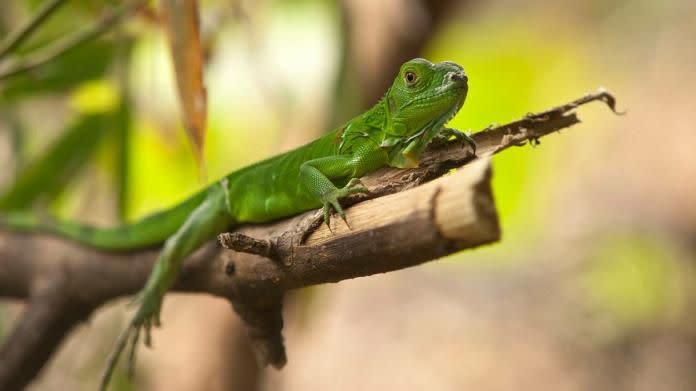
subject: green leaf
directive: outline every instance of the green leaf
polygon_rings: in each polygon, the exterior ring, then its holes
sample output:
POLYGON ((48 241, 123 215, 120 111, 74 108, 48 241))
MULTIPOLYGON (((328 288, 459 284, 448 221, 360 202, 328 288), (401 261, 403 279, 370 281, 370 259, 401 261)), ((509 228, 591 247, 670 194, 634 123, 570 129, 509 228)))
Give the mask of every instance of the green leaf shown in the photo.
POLYGON ((13 165, 14 169, 13 173, 15 177, 18 175, 20 169, 24 164, 25 153, 23 153, 27 130, 22 120, 16 111, 16 107, 12 106, 8 106, 4 107, 0 107, 0 117, 4 120, 9 136, 11 148, 11 153, 14 159, 13 165))
POLYGON ((113 134, 115 141, 113 144, 116 151, 116 161, 114 173, 114 185, 117 196, 116 203, 117 211, 117 215, 121 221, 126 219, 128 204, 129 160, 130 151, 129 146, 130 133, 131 113, 129 102, 123 96, 122 103, 113 122, 113 134))
POLYGON ((0 82, 0 100, 8 101, 43 93, 53 93, 68 90, 85 81, 100 78, 107 70, 113 59, 116 46, 114 42, 100 41, 85 43, 79 49, 70 51, 50 62, 45 64, 38 68, 25 74, 15 76, 0 82))
POLYGON ((42 196, 49 200, 55 198, 86 164, 93 154, 98 144, 114 119, 114 112, 84 115, 65 131, 63 135, 41 156, 23 168, 17 179, 4 195, 0 196, 0 210, 27 209, 38 199, 42 196))

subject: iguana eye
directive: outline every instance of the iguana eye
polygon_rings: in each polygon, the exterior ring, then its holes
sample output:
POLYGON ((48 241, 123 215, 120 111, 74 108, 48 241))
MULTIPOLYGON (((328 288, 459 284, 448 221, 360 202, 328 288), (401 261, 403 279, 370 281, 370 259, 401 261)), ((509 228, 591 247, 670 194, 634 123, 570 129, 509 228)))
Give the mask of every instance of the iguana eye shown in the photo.
POLYGON ((405 73, 404 78, 407 83, 407 84, 411 85, 415 83, 417 79, 417 75, 413 72, 411 71, 409 71, 405 73))

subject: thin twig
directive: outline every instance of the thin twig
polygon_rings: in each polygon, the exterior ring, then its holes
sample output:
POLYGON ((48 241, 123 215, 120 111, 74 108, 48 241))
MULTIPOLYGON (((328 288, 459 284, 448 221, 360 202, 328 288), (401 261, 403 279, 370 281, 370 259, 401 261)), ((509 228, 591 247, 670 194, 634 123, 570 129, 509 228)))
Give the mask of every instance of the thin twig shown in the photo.
POLYGON ((120 18, 135 10, 144 4, 146 0, 134 0, 122 6, 110 11, 98 22, 89 28, 71 35, 60 40, 49 47, 23 59, 12 62, 8 61, 10 65, 5 69, 0 71, 0 80, 2 80, 31 70, 47 63, 75 48, 95 38, 109 30, 120 18))
POLYGON ((65 0, 53 0, 45 3, 37 12, 28 23, 17 30, 4 40, 0 45, 0 60, 5 57, 11 52, 22 44, 26 39, 30 37, 37 28, 43 23, 61 6, 68 2, 65 0))
POLYGON ((275 247, 272 241, 268 240, 259 240, 237 232, 233 232, 231 233, 226 233, 219 235, 218 240, 221 245, 225 248, 247 253, 254 254, 274 259, 276 258, 277 254, 275 254, 275 247))

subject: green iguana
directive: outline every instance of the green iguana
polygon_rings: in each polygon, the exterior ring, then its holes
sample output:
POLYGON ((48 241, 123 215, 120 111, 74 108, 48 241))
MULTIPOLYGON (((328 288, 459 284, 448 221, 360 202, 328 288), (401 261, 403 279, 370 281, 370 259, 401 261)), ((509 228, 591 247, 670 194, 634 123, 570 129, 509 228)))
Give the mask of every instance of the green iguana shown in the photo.
MULTIPOLYGON (((345 221, 345 214, 338 200, 348 195, 367 191, 357 178, 384 166, 404 168, 417 166, 422 152, 433 138, 459 138, 465 140, 475 152, 475 143, 467 134, 443 126, 462 108, 468 89, 468 80, 461 66, 452 62, 432 63, 424 59, 413 59, 403 64, 393 83, 384 96, 374 107, 320 138, 296 149, 235 171, 172 208, 146 217, 134 223, 112 228, 98 228, 67 221, 37 217, 23 212, 10 213, 0 217, 0 225, 19 231, 41 231, 65 237, 86 245, 109 251, 122 251, 162 244, 162 249, 147 283, 136 299, 139 306, 124 335, 127 340, 132 332, 136 341, 142 329, 146 334, 146 342, 151 327, 160 325, 159 315, 165 293, 175 283, 183 260, 195 250, 232 226, 247 223, 267 222, 322 206, 324 220, 328 225, 332 209, 345 221)), ((102 385, 105 389, 116 359, 107 368, 102 385)), ((117 357, 124 348, 125 343, 117 345, 113 357, 117 357)))

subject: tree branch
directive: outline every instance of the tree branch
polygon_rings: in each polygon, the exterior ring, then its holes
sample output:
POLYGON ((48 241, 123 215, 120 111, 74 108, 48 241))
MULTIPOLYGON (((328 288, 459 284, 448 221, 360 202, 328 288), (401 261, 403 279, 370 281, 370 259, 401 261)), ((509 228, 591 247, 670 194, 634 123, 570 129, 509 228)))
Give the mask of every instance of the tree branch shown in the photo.
MULTIPOLYGON (((596 100, 604 101, 614 111, 614 98, 604 90, 559 107, 475 134, 479 156, 474 159, 466 145, 455 141, 434 146, 426 152, 418 169, 384 168, 361 179, 371 194, 351 197, 346 203, 360 203, 346 210, 352 230, 335 218, 330 229, 321 224, 309 235, 303 235, 306 227, 317 226, 319 212, 312 211, 276 223, 242 227, 219 237, 224 246, 246 252, 223 250, 214 240, 187 259, 174 291, 203 292, 228 298, 245 323, 260 364, 280 367, 286 362, 282 339, 281 299, 284 291, 301 287, 390 271, 416 265, 460 250, 496 241, 499 236, 499 226, 490 187, 489 157, 511 146, 523 144, 579 122, 574 108, 596 100), (450 175, 442 176, 457 167, 463 167, 450 175)), ((35 376, 70 328, 108 300, 137 292, 145 283, 157 255, 156 249, 124 253, 105 253, 48 235, 4 232, 0 234, 0 296, 30 300, 29 308, 0 350, 0 390, 22 388, 35 376), (43 316, 41 308, 55 310, 43 316)))

